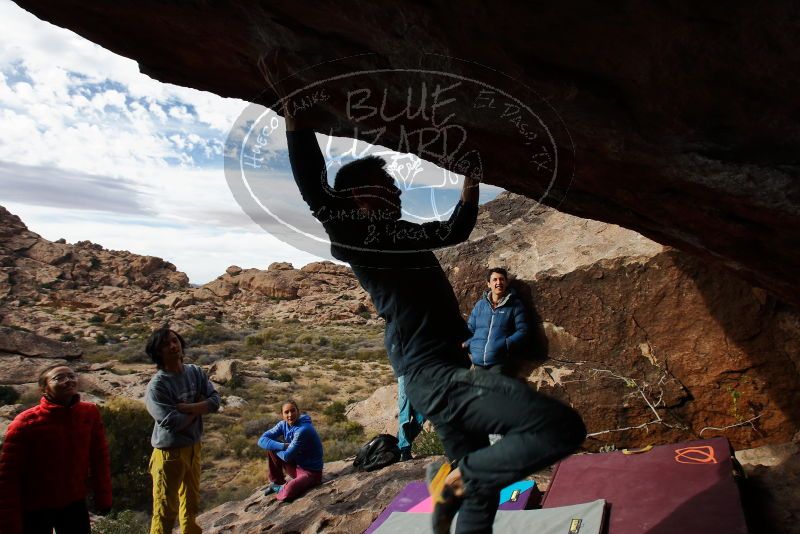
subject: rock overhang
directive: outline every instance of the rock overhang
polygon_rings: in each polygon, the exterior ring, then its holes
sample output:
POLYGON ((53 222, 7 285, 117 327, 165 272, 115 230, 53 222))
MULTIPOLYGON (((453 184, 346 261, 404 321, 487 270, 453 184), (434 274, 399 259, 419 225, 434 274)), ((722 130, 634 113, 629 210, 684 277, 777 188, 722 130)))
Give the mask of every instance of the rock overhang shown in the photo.
MULTIPOLYGON (((351 90, 369 90, 360 115, 322 103, 332 118, 334 134, 373 141, 375 128, 384 126, 384 146, 403 146, 404 134, 421 129, 419 113, 380 118, 383 96, 392 110, 404 110, 409 88, 420 89, 427 80, 429 106, 437 77, 419 71, 445 72, 450 79, 478 80, 529 105, 551 134, 546 152, 560 156, 553 172, 539 172, 525 163, 534 155, 513 114, 503 106, 490 121, 475 108, 482 90, 472 82, 448 90, 446 111, 453 110, 470 135, 464 154, 476 149, 485 181, 580 216, 614 223, 637 231, 657 241, 718 261, 790 303, 800 302, 796 273, 800 265, 800 182, 797 159, 800 137, 797 92, 800 82, 797 55, 800 35, 793 30, 798 8, 786 0, 755 8, 721 3, 604 7, 585 2, 492 9, 470 2, 445 11, 440 6, 417 4, 400 7, 379 2, 354 8, 338 4, 310 7, 295 3, 259 4, 240 3, 21 1, 16 2, 42 18, 75 31, 113 51, 138 61, 143 72, 160 80, 267 104, 276 99, 263 78, 264 59, 281 48, 295 86, 307 86, 346 72, 372 73, 341 78, 326 87, 341 102, 351 90)), ((458 171, 459 157, 437 162, 458 171)), ((409 150, 426 158, 424 145, 411 143, 409 150)))

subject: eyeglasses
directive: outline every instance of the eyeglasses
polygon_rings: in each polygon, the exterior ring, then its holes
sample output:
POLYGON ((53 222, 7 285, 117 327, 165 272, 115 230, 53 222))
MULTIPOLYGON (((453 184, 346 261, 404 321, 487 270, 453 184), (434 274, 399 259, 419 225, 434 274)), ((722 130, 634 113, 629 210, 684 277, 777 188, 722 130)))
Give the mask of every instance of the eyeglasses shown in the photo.
POLYGON ((49 381, 57 383, 61 383, 65 382, 69 380, 77 380, 77 375, 73 373, 67 374, 60 374, 50 378, 49 381))

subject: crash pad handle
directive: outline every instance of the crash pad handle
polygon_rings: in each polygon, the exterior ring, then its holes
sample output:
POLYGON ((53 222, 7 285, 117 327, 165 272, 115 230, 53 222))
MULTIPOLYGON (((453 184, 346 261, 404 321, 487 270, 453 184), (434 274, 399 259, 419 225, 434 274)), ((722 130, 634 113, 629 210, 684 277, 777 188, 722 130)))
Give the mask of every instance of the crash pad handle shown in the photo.
POLYGON ((654 445, 650 444, 646 446, 641 448, 635 449, 628 449, 626 448, 622 450, 623 455, 628 455, 639 454, 648 452, 653 449, 653 446, 654 445))

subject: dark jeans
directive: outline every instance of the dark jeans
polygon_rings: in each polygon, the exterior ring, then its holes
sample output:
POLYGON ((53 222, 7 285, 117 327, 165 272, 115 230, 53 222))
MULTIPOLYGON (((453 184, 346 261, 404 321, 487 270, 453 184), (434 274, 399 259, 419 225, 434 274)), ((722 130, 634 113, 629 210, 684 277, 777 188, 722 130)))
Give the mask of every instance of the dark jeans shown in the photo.
POLYGON ((444 445, 447 456, 458 463, 465 485, 465 498, 458 517, 456 533, 490 533, 499 502, 499 493, 502 488, 558 461, 576 450, 585 439, 586 429, 578 413, 561 402, 538 393, 521 381, 491 372, 476 371, 443 364, 417 369, 407 375, 406 390, 412 404, 425 414, 434 425, 444 445), (503 438, 493 446, 489 446, 487 434, 503 434, 503 438))
POLYGON ((52 534, 54 528, 57 534, 90 534, 89 516, 85 500, 79 500, 61 509, 53 509, 37 510, 26 513, 23 518, 23 534, 52 534))

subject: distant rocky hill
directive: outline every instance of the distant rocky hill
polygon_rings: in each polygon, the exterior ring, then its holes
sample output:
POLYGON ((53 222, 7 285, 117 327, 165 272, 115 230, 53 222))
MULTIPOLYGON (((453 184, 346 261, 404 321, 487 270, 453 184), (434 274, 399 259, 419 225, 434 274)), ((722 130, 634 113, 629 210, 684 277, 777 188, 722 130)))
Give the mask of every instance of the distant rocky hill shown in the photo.
POLYGON ((274 263, 264 270, 230 267, 214 281, 195 288, 189 285, 187 276, 170 263, 156 257, 139 255, 124 251, 111 251, 87 241, 71 244, 49 241, 30 231, 19 218, 0 206, 0 324, 57 339, 78 340, 105 334, 106 325, 130 326, 143 325, 145 330, 169 320, 179 327, 191 327, 203 321, 215 321, 236 328, 268 318, 289 318, 318 322, 365 323, 375 319, 370 301, 348 268, 328 262, 313 263, 297 270, 287 263, 274 263))

